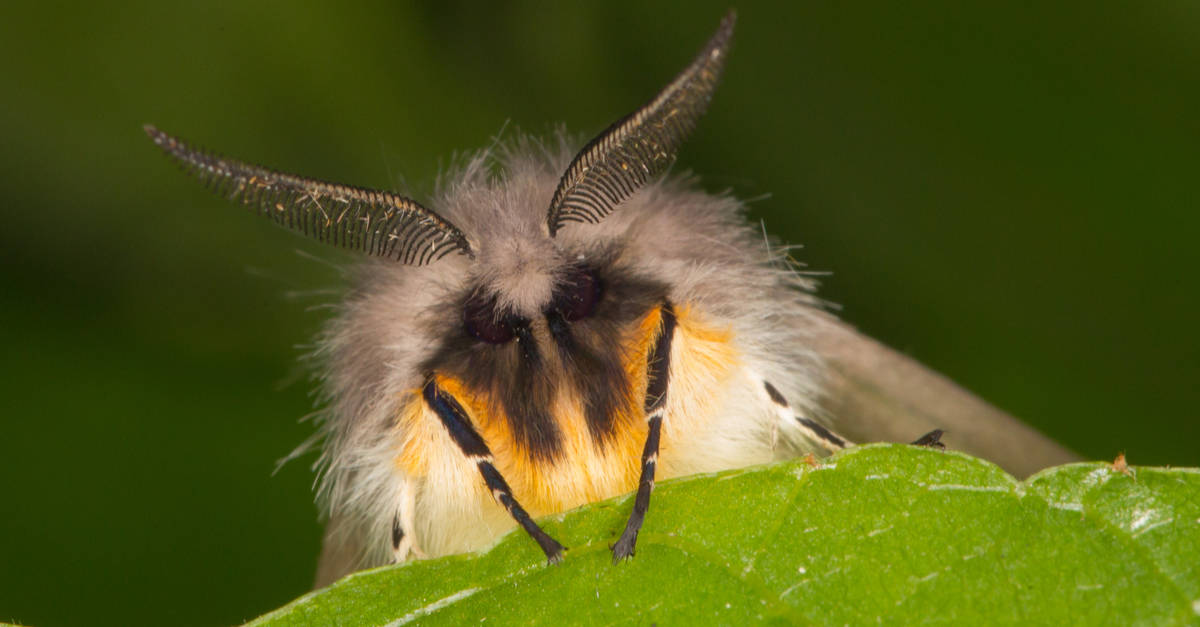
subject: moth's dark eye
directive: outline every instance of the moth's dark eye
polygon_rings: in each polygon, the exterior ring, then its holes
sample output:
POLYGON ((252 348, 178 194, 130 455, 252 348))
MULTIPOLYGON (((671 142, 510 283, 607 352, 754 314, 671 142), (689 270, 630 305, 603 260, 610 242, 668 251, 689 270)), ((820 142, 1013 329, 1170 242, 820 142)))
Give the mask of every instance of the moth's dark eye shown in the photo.
POLYGON ((592 315, 602 295, 602 287, 600 281, 591 270, 581 268, 572 271, 565 282, 559 286, 553 307, 568 321, 575 321, 592 315))
POLYGON ((491 344, 503 344, 513 339, 514 335, 513 322, 509 316, 497 317, 495 298, 489 298, 474 296, 466 302, 463 313, 464 327, 469 334, 483 342, 491 344))

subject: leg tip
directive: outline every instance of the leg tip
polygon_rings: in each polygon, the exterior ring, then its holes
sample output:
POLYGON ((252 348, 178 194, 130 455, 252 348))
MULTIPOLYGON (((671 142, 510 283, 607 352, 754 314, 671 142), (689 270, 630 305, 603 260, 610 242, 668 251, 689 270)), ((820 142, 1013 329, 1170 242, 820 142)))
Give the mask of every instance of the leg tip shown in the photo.
POLYGON ((556 565, 562 562, 565 549, 561 544, 549 536, 537 540, 545 555, 547 560, 547 565, 556 565))
POLYGON ((611 547, 613 555, 613 564, 615 565, 634 556, 635 550, 635 546, 637 537, 636 533, 632 534, 623 534, 619 540, 611 547))
POLYGON ((911 442, 912 445, 942 450, 945 450, 945 444, 939 440, 943 436, 944 431, 940 429, 936 429, 911 442))

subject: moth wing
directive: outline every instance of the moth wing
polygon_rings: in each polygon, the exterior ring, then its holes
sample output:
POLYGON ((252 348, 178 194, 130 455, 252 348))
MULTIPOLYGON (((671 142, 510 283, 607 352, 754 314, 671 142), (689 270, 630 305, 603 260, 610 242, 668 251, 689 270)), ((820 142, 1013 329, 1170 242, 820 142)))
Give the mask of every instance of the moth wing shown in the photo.
POLYGON ((890 441, 909 442, 934 429, 946 430, 942 441, 950 448, 988 459, 1018 477, 1024 477, 1046 467, 1079 460, 1077 455, 1022 422, 979 398, 942 375, 858 332, 845 323, 829 318, 823 320, 814 338, 816 349, 827 364, 826 397, 822 400, 838 431, 855 442, 890 441))
POLYGON ((334 515, 327 523, 322 542, 322 549, 318 561, 313 589, 320 589, 336 581, 347 574, 356 570, 361 566, 362 558, 366 551, 362 534, 352 534, 343 529, 341 516, 334 515))

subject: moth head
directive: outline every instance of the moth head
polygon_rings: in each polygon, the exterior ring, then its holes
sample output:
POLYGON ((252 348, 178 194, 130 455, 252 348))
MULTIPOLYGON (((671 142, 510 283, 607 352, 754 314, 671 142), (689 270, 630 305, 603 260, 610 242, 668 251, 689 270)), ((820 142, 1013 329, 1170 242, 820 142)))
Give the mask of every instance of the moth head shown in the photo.
POLYGON ((735 20, 732 10, 693 61, 649 102, 615 122, 581 148, 561 174, 549 198, 543 195, 547 187, 534 181, 523 194, 521 181, 510 180, 527 173, 508 172, 508 193, 498 196, 485 190, 459 190, 443 199, 438 211, 396 193, 306 178, 219 156, 147 125, 145 130, 152 140, 182 167, 220 195, 247 206, 276 223, 327 243, 409 266, 423 266, 458 256, 470 293, 460 300, 466 329, 483 343, 502 343, 512 338, 513 321, 551 310, 569 323, 589 317, 606 291, 595 262, 613 244, 580 232, 564 238, 563 233, 601 222, 668 167, 706 109, 724 67, 735 20), (533 222, 528 208, 515 203, 549 203, 542 219, 533 222))

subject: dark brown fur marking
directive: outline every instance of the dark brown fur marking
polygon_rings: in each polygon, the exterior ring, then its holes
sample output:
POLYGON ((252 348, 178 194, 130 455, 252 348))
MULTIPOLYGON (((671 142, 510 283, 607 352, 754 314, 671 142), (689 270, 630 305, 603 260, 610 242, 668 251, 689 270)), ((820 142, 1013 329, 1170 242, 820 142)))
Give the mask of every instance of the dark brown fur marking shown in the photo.
MULTIPOLYGON (((548 305, 541 321, 549 327, 552 345, 538 345, 533 334, 517 329, 517 339, 504 344, 488 344, 475 339, 458 324, 445 324, 440 330, 444 342, 423 367, 461 380, 467 388, 494 404, 487 410, 505 417, 516 444, 532 460, 555 461, 562 451, 562 429, 552 413, 552 405, 562 386, 568 386, 583 403, 583 412, 589 433, 598 446, 605 446, 618 429, 617 418, 634 416, 636 394, 631 389, 625 363, 645 357, 622 354, 630 341, 630 331, 651 311, 663 302, 667 289, 659 283, 634 276, 609 262, 598 264, 593 270, 604 286, 603 296, 589 317, 571 322, 553 319, 556 314, 548 305)), ((468 295, 476 291, 477 287, 467 291, 458 306, 464 306, 468 295)))

